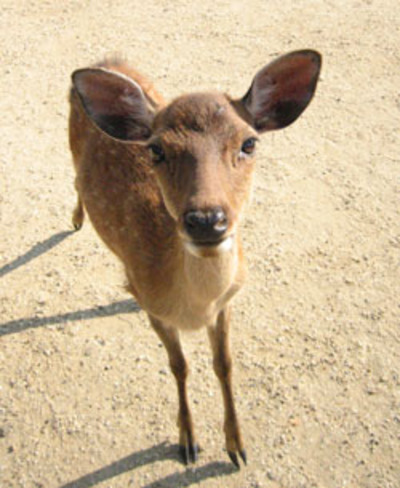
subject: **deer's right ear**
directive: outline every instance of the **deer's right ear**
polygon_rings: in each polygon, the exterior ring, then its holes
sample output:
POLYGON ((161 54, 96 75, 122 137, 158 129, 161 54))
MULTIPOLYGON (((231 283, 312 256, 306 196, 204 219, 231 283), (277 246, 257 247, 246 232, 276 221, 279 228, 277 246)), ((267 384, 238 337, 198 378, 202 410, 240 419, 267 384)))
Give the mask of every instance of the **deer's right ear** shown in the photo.
POLYGON ((73 86, 77 93, 87 114, 102 131, 117 139, 128 141, 142 141, 148 139, 151 134, 151 125, 154 115, 139 85, 127 76, 108 70, 100 68, 89 68, 75 71, 72 75, 73 86))

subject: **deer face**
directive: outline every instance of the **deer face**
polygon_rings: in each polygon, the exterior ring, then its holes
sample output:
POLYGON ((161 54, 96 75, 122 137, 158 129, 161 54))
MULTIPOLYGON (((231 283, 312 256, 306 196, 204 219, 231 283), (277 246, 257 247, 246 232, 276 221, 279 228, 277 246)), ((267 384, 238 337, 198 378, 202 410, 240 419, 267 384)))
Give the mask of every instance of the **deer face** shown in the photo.
POLYGON ((233 241, 241 211, 248 198, 254 166, 254 153, 257 134, 236 112, 229 99, 222 94, 194 94, 180 97, 159 112, 155 117, 152 129, 153 134, 148 142, 154 164, 155 173, 168 211, 177 223, 178 232, 189 251, 199 255, 209 255, 230 249, 233 241))
POLYGON ((282 128, 292 123, 306 108, 314 93, 322 60, 315 51, 298 51, 279 58, 258 72, 245 96, 235 101, 222 94, 194 94, 181 96, 157 111, 137 83, 125 76, 115 72, 102 69, 79 70, 73 74, 73 82, 87 113, 103 132, 114 138, 144 144, 148 147, 155 173, 167 210, 175 221, 178 233, 185 246, 191 253, 201 257, 212 256, 231 249, 241 214, 249 196, 254 165, 254 152, 258 134, 268 130, 282 128))

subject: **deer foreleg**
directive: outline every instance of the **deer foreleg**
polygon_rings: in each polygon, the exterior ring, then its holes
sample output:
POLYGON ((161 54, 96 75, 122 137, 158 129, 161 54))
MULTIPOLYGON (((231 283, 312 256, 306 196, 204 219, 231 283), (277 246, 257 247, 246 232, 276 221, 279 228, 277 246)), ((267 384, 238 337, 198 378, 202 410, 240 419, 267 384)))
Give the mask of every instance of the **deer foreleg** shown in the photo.
POLYGON ((240 467, 237 454, 239 454, 246 465, 247 460, 243 443, 238 419, 234 402, 232 386, 232 361, 230 353, 229 332, 229 309, 227 306, 219 315, 215 326, 208 327, 208 332, 213 353, 213 362, 214 370, 220 382, 223 397, 225 414, 224 423, 224 428, 226 439, 226 446, 228 454, 233 463, 239 468, 240 467))
POLYGON ((179 403, 178 421, 179 431, 179 445, 181 456, 186 464, 190 461, 194 462, 197 461, 199 449, 196 441, 190 408, 187 395, 186 381, 189 370, 187 363, 183 354, 178 331, 176 329, 165 327, 162 322, 154 318, 150 317, 151 324, 166 348, 169 357, 170 367, 175 377, 177 383, 179 403))
POLYGON ((80 197, 76 182, 75 181, 75 186, 77 193, 77 204, 73 212, 72 220, 73 226, 75 230, 79 230, 82 227, 84 218, 84 211, 82 201, 80 197))

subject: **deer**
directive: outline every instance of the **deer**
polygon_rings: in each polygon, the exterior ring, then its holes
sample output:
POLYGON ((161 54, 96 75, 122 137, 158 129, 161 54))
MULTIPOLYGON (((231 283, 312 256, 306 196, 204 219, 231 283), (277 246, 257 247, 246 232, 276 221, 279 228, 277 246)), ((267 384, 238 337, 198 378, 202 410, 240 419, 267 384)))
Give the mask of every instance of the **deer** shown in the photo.
POLYGON ((148 316, 151 325, 165 347, 178 392, 179 454, 185 464, 198 461, 199 449, 187 393, 188 366, 181 344, 181 333, 206 328, 211 346, 214 370, 221 387, 224 409, 224 429, 226 450, 233 464, 240 470, 240 459, 247 465, 247 456, 233 394, 230 336, 231 301, 245 282, 246 266, 240 238, 240 224, 250 199, 255 163, 256 146, 262 133, 287 127, 297 119, 309 104, 315 92, 321 67, 321 55, 315 50, 299 50, 278 57, 257 72, 244 96, 237 98, 218 92, 204 92, 184 94, 167 103, 149 81, 124 60, 113 59, 73 72, 70 96, 69 139, 76 175, 75 182, 78 197, 72 220, 75 230, 81 229, 86 212, 95 230, 105 244, 121 260, 127 279, 127 289, 148 316))

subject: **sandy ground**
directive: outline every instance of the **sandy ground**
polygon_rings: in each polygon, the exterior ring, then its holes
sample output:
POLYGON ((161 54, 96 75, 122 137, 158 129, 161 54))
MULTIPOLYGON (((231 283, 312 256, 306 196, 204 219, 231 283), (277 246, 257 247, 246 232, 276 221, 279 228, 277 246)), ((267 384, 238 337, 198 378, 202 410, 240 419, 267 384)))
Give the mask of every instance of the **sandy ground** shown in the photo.
POLYGON ((400 56, 399 3, 394 0, 304 1, 283 0, 215 1, 43 1, 1 0, 1 21, 0 280, 0 487, 42 488, 137 487, 400 488, 400 392, 399 255, 400 239, 399 198, 400 56), (71 160, 67 144, 67 94, 70 72, 119 51, 151 77, 167 98, 189 90, 220 89, 237 96, 243 94, 256 71, 279 53, 307 47, 324 53, 323 73, 317 96, 303 117, 289 129, 263 137, 253 201, 243 231, 250 272, 246 287, 235 301, 233 324, 236 394, 249 457, 248 467, 236 472, 223 449, 222 406, 218 384, 213 374, 206 333, 185 336, 185 347, 191 364, 190 393, 197 430, 203 449, 198 465, 185 468, 176 457, 176 391, 164 351, 145 318, 123 289, 124 279, 120 265, 99 240, 88 223, 79 233, 71 232, 70 218, 75 201, 71 160))

